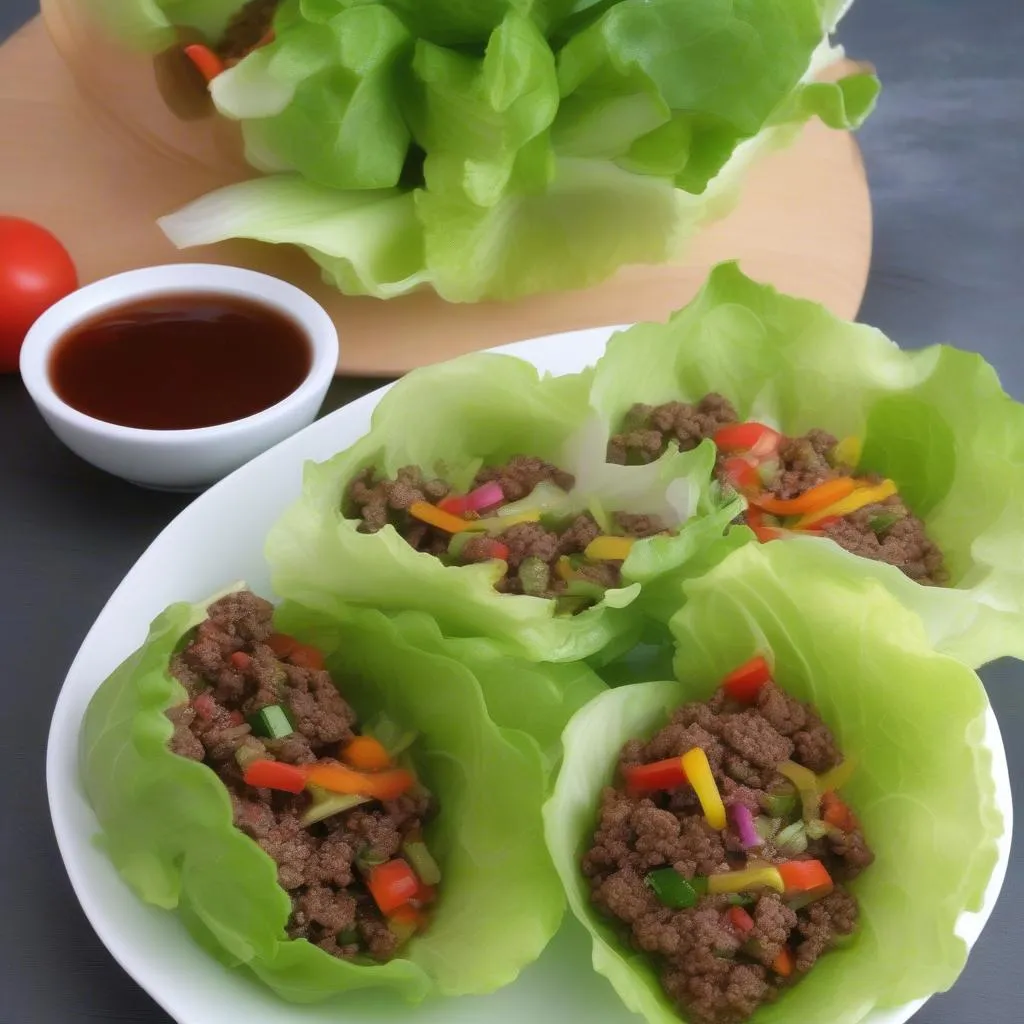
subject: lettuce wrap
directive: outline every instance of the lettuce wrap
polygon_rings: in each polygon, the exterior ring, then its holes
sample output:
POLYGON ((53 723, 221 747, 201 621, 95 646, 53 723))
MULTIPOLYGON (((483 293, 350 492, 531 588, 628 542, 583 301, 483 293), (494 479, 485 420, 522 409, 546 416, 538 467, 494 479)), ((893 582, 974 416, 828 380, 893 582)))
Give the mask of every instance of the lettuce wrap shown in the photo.
MULTIPOLYGON (((265 548, 276 593, 315 609, 330 609, 338 600, 388 611, 421 610, 435 617, 445 635, 492 638, 532 660, 566 662, 630 647, 643 627, 646 586, 656 593, 665 579, 716 558, 734 544, 723 535, 742 505, 731 497, 726 500, 710 482, 715 450, 710 443, 692 452, 669 451, 655 463, 637 468, 605 464, 606 431, 588 407, 590 373, 540 379, 532 365, 507 355, 477 354, 411 373, 388 392, 375 410, 369 434, 324 464, 307 464, 302 495, 273 526, 265 548), (601 601, 573 616, 560 614, 554 599, 498 592, 494 587, 507 570, 500 558, 468 565, 446 565, 434 555, 415 550, 390 523, 377 533, 364 533, 344 509, 350 483, 368 467, 391 476, 410 465, 467 489, 480 467, 508 459, 518 453, 544 459, 575 475, 575 486, 545 511, 574 514, 599 504, 609 511, 663 515, 677 533, 637 541, 622 566, 621 585, 604 591, 601 601)), ((526 508, 534 503, 529 496, 517 504, 526 508)))
POLYGON ((490 0, 484 3, 405 0, 283 0, 273 17, 274 40, 238 51, 222 39, 225 12, 245 6, 226 0, 202 15, 190 0, 120 0, 111 28, 154 47, 169 45, 167 23, 202 28, 227 68, 212 78, 210 89, 220 115, 239 122, 249 164, 266 175, 210 194, 160 222, 169 239, 182 248, 240 238, 299 246, 319 264, 328 282, 345 293, 388 298, 427 286, 449 301, 470 302, 593 285, 628 263, 657 263, 672 259, 703 225, 725 213, 738 196, 744 171, 759 155, 789 143, 812 116, 837 129, 857 128, 874 106, 879 82, 867 71, 832 82, 814 81, 840 54, 828 37, 848 4, 837 0, 490 0))
POLYGON ((978 909, 997 860, 997 841, 1005 827, 996 805, 990 753, 983 740, 988 699, 975 673, 955 660, 935 652, 919 619, 853 561, 823 560, 825 549, 811 540, 742 548, 708 574, 685 585, 686 603, 671 624, 677 643, 674 680, 630 684, 599 695, 573 718, 564 734, 565 758, 554 791, 544 810, 546 835, 574 913, 593 936, 593 967, 607 977, 626 1005, 651 1023, 669 1024, 680 1019, 663 993, 657 975, 644 955, 623 945, 608 921, 593 909, 579 861, 591 842, 602 788, 612 780, 621 746, 628 740, 653 734, 681 702, 707 699, 729 672, 755 653, 766 653, 774 664, 773 677, 786 692, 815 706, 857 768, 843 788, 876 854, 875 863, 849 885, 860 903, 860 927, 850 942, 827 954, 797 985, 750 1018, 757 1024, 816 1024, 826 1017, 833 1024, 857 1024, 878 1008, 895 1007, 949 988, 964 967, 968 948, 955 931, 960 914, 978 909))
MULTIPOLYGON (((879 580, 905 605, 919 613, 935 646, 975 667, 1002 655, 1024 656, 1024 567, 1020 557, 1024 536, 1024 407, 1005 394, 994 369, 979 355, 941 344, 907 353, 875 329, 839 320, 818 304, 783 295, 745 277, 734 263, 716 267, 701 293, 666 324, 642 324, 613 337, 595 372, 592 403, 614 430, 634 403, 656 404, 672 400, 695 401, 710 392, 719 392, 734 404, 741 419, 762 421, 792 437, 818 427, 840 438, 853 434, 864 441, 859 470, 890 478, 945 556, 949 587, 926 587, 912 581, 891 565, 857 558, 858 571, 879 580)), ((824 539, 820 544, 828 549, 822 569, 837 572, 853 557, 824 539)))
POLYGON ((170 752, 171 722, 164 712, 183 703, 188 693, 168 672, 168 661, 206 614, 207 603, 173 605, 154 621, 147 641, 100 686, 87 711, 80 743, 83 787, 102 827, 100 843, 127 884, 145 902, 177 912, 195 940, 226 966, 250 972, 288 1001, 311 1004, 356 989, 375 987, 414 1002, 431 993, 450 995, 488 992, 508 983, 539 955, 561 922, 564 898, 543 842, 539 809, 546 792, 558 732, 573 710, 603 686, 581 666, 549 666, 544 674, 478 642, 451 648, 424 617, 387 618, 376 610, 334 608, 329 619, 294 605, 281 610, 280 619, 295 635, 318 642, 345 697, 366 722, 381 716, 417 737, 410 754, 418 776, 436 796, 440 812, 426 829, 426 839, 444 874, 430 927, 388 963, 363 965, 337 959, 306 940, 289 940, 284 930, 293 904, 278 882, 275 862, 233 824, 228 790, 210 767, 170 752), (524 709, 510 704, 495 686, 513 678, 524 709), (511 724, 499 725, 488 713, 486 696, 494 696, 496 718, 511 724))

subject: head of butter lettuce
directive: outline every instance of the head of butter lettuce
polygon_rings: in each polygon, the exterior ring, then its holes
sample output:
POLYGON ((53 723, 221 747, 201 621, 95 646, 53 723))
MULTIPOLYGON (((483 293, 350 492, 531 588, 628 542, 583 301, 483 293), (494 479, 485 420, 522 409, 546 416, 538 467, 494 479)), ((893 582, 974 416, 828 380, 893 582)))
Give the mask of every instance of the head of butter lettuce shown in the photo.
MULTIPOLYGON (((879 85, 872 73, 854 73, 835 83, 814 80, 839 54, 828 37, 848 2, 836 0, 283 0, 274 18, 275 39, 214 79, 211 93, 220 115, 239 122, 249 163, 264 176, 210 194, 160 222, 169 239, 182 248, 240 238, 300 246, 320 266, 327 281, 343 292, 389 298, 426 286, 448 301, 471 302, 594 285, 625 264, 669 261, 702 225, 726 211, 739 192, 743 172, 758 155, 787 144, 812 116, 840 129, 857 127, 873 108, 879 85)), ((181 24, 200 29, 214 43, 241 1, 91 0, 104 6, 106 23, 122 37, 151 48, 169 44, 168 29, 181 24)))
POLYGON ((572 910, 593 936, 593 967, 607 977, 627 1006, 653 1024, 677 1024, 681 1017, 663 994, 656 973, 644 955, 628 947, 592 906, 579 861, 592 840, 602 788, 611 782, 621 747, 629 739, 653 734, 681 702, 707 699, 731 669, 757 652, 769 652, 778 684, 798 698, 815 705, 857 767, 846 793, 876 854, 876 862, 850 885, 860 904, 860 927, 850 945, 829 953, 792 990, 755 1013, 751 1024, 859 1024, 876 1009, 896 1007, 950 988, 965 964, 968 949, 955 930, 961 913, 979 910, 995 865, 1004 823, 996 803, 991 754, 984 741, 988 703, 980 680, 967 666, 935 652, 918 618, 852 562, 822 566, 822 547, 804 539, 790 543, 743 547, 705 576, 685 584, 687 602, 671 623, 677 642, 675 680, 633 683, 604 692, 574 716, 564 734, 564 763, 544 813, 547 838, 572 910))
MULTIPOLYGON (((697 399, 714 390, 731 400, 742 418, 763 421, 793 436, 820 427, 839 437, 858 436, 864 441, 860 469, 890 477, 943 552, 951 579, 947 588, 921 586, 890 565, 857 558, 859 572, 873 576, 922 617, 934 644, 975 667, 1002 656, 1024 656, 1024 406, 1005 394, 995 370, 979 355, 942 344, 907 352, 873 328, 840 320, 818 304, 785 295, 745 277, 734 263, 717 266, 699 295, 665 324, 642 324, 614 337, 596 369, 592 403, 614 431, 632 404, 697 399)), ((854 557, 825 539, 819 541, 837 567, 854 557)))
POLYGON ((164 711, 186 699, 186 692, 168 673, 169 658, 206 614, 207 603, 172 605, 153 622, 147 641, 100 686, 86 713, 81 739, 81 777, 102 832, 98 840, 125 881, 142 900, 178 914, 195 940, 225 966, 250 972, 288 1001, 309 1004, 359 989, 379 989, 413 1002, 431 993, 454 995, 490 992, 506 984, 539 955, 561 922, 564 898, 543 841, 540 812, 560 731, 572 711, 603 687, 583 666, 534 666, 516 663, 483 641, 450 645, 424 615, 389 618, 374 610, 334 608, 330 617, 290 605, 279 610, 279 626, 321 646, 333 675, 363 722, 382 715, 419 735, 413 751, 417 773, 438 798, 440 812, 428 836, 444 872, 443 893, 430 929, 411 943, 402 957, 382 965, 357 965, 336 959, 304 940, 288 940, 284 929, 292 907, 271 859, 233 824, 228 792, 210 768, 171 753, 167 746, 173 728, 164 711))
POLYGON ((306 465, 302 495, 273 526, 265 546, 275 593, 321 610, 341 601, 393 611, 416 609, 433 615, 446 635, 491 638, 533 660, 567 662, 627 647, 642 627, 645 588, 657 594, 663 581, 725 553, 727 524, 741 511, 738 501, 722 498, 710 480, 715 456, 712 444, 684 454, 672 449, 656 462, 641 468, 606 464, 607 433, 588 405, 590 373, 541 378, 532 365, 510 356, 482 353, 414 371, 395 385, 377 405, 369 434, 327 462, 306 465), (661 515, 677 534, 638 541, 623 566, 623 587, 607 591, 601 602, 573 617, 555 615, 555 601, 532 596, 500 594, 494 586, 507 567, 500 561, 450 567, 432 555, 414 550, 391 525, 374 534, 359 533, 357 520, 345 516, 346 492, 352 480, 368 466, 389 477, 410 464, 465 491, 482 464, 497 465, 518 454, 540 457, 575 475, 576 483, 563 506, 549 511, 582 512, 596 499, 604 509, 661 515))

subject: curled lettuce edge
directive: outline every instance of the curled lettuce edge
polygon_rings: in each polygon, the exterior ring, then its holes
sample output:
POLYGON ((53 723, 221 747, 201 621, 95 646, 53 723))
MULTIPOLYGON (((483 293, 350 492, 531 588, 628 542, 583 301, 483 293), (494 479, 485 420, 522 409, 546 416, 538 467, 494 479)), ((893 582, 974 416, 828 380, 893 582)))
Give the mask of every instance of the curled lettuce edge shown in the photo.
POLYGON ((845 790, 876 853, 876 862, 850 885, 861 907, 861 924, 852 943, 828 954, 797 986, 753 1016, 755 1024, 817 1024, 824 1005, 833 1024, 856 1024, 876 1019, 873 1013, 921 1001, 952 986, 966 963, 969 937, 976 937, 1005 873, 1008 839, 1009 789, 1005 758, 983 686, 972 669, 934 650, 919 620, 874 579, 861 576, 850 563, 821 572, 822 546, 798 540, 790 545, 745 546, 705 576, 685 583, 686 603, 673 620, 676 680, 634 683, 601 694, 572 718, 563 736, 564 760, 544 816, 548 843, 574 913, 593 938, 593 967, 609 980, 626 1006, 653 1024, 672 1024, 681 1018, 664 995, 650 962, 623 942, 614 928, 593 909, 579 864, 594 831, 601 790, 611 782, 620 748, 627 740, 655 732, 681 702, 707 699, 727 672, 755 652, 771 652, 779 684, 796 697, 813 703, 836 733, 845 755, 857 758, 857 772, 845 790))
POLYGON ((541 953, 561 922, 565 901, 544 844, 539 810, 547 791, 558 731, 574 709, 603 687, 583 666, 562 666, 559 676, 515 662, 482 642, 451 645, 428 622, 393 620, 372 609, 334 609, 330 618, 292 604, 279 610, 280 620, 299 635, 322 644, 331 668, 364 720, 383 712, 421 736, 413 752, 419 774, 439 799, 440 812, 426 835, 446 877, 431 929, 410 943, 405 956, 380 965, 342 962, 304 940, 289 940, 284 932, 292 902, 277 882, 276 864, 262 849, 234 826, 228 791, 208 766, 172 754, 167 745, 174 728, 164 712, 187 698, 186 690, 169 675, 168 661, 220 594, 200 604, 173 604, 154 621, 147 641, 101 685, 85 713, 80 748, 81 778, 102 832, 97 840, 129 887, 145 902, 176 912, 195 941, 225 966, 246 969, 288 1002, 312 1003, 370 988, 416 1003, 428 995, 485 994, 509 983, 541 953), (479 676, 485 669, 537 703, 537 710, 515 704, 479 676), (512 724, 500 727, 489 714, 484 690, 489 690, 497 717, 512 724), (507 819, 518 822, 514 836, 498 826, 507 819))

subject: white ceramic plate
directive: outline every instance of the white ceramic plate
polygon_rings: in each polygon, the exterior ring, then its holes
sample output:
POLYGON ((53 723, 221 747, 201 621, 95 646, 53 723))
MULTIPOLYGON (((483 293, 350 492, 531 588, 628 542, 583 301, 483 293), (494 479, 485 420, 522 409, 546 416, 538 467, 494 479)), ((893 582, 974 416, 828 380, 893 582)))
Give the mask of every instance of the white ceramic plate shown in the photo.
MULTIPOLYGON (((271 593, 262 551, 266 533, 287 504, 299 493, 303 462, 328 458, 366 432, 371 413, 386 388, 344 407, 262 455, 198 498, 161 533, 118 587, 87 636, 67 676, 52 719, 47 756, 47 780, 51 813, 58 843, 74 889, 95 931, 121 965, 179 1024, 222 1024, 229 1019, 254 1024, 352 1024, 375 1021, 402 1021, 408 1024, 507 1024, 529 1021, 545 1024, 575 1019, 625 1024, 639 1020, 622 1008, 608 983, 590 969, 590 941, 571 917, 545 954, 512 985, 491 996, 439 1001, 413 1008, 372 995, 355 995, 331 1006, 299 1007, 285 1004, 242 973, 225 970, 194 945, 174 916, 138 902, 92 842, 98 826, 81 790, 77 769, 80 724, 88 703, 100 682, 145 639, 150 621, 169 604, 183 600, 200 600, 235 580, 244 580, 260 593, 271 593)), ((574 372, 597 360, 613 328, 600 328, 521 343, 504 349, 554 374, 574 372)), ((987 891, 984 910, 962 917, 959 931, 972 946, 990 915, 1006 874, 1012 830, 1012 806, 1006 758, 995 717, 989 711, 987 731, 999 801, 1006 823, 998 864, 987 891)), ((868 1024, 903 1024, 921 1004, 873 1013, 868 1024)))

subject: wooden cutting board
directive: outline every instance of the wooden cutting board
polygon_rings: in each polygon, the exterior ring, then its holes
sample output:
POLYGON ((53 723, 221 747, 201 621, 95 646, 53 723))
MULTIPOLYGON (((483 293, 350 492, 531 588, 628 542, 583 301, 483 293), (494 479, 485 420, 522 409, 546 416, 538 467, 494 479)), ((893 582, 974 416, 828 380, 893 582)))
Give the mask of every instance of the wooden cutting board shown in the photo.
POLYGON ((47 25, 37 18, 0 49, 0 210, 38 220, 59 235, 73 254, 85 282, 128 269, 166 262, 205 261, 249 266, 284 277, 312 293, 334 316, 341 338, 340 373, 391 376, 471 350, 577 328, 663 318, 695 294, 711 266, 723 259, 739 259, 745 272, 785 290, 823 302, 842 317, 855 317, 865 289, 871 250, 871 206, 863 165, 854 138, 812 122, 789 150, 767 157, 751 171, 740 204, 727 218, 704 231, 679 262, 662 267, 628 267, 602 285, 586 291, 539 296, 515 303, 447 304, 429 292, 388 301, 344 297, 322 284, 317 269, 296 249, 241 242, 178 253, 155 225, 156 219, 208 191, 251 175, 241 159, 236 128, 216 116, 182 121, 164 103, 151 58, 127 57, 95 36, 67 0, 43 0, 47 25))

